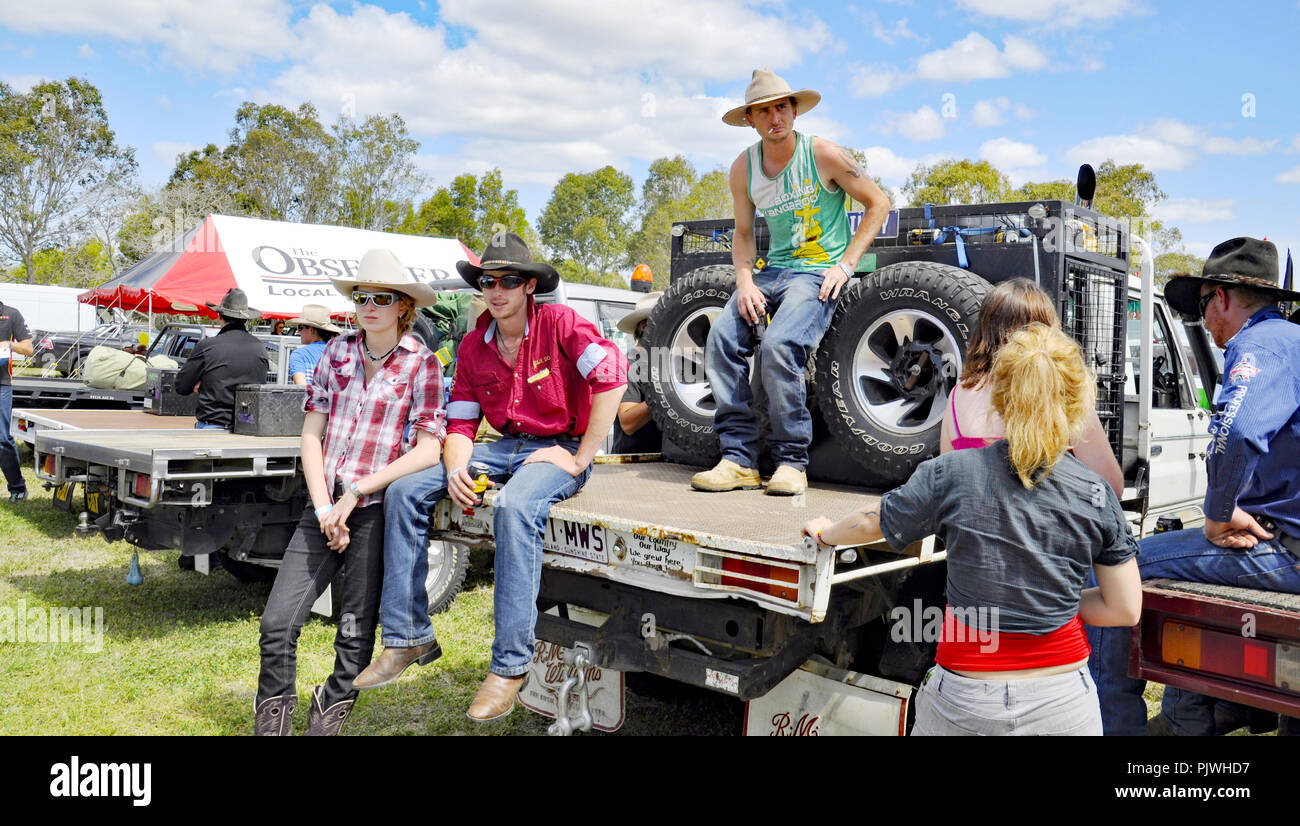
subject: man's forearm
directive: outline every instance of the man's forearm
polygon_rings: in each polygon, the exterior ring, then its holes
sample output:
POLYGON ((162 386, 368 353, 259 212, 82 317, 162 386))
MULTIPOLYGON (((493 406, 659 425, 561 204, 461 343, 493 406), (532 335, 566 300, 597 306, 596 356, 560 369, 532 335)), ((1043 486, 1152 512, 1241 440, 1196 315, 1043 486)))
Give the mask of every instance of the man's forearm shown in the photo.
POLYGON ((881 207, 871 207, 864 216, 840 260, 855 271, 862 257, 873 242, 882 226, 888 213, 888 203, 881 207))
POLYGON ((15 353, 26 356, 32 356, 34 349, 31 338, 22 340, 11 342, 11 350, 15 353))
POLYGON ((621 386, 594 394, 588 425, 575 456, 580 468, 585 468, 590 465, 612 427, 617 414, 618 406, 626 390, 626 386, 621 386))
POLYGON ((445 439, 443 447, 443 463, 448 475, 467 466, 473 451, 473 442, 462 434, 456 433, 449 433, 445 439))
POLYGON ((752 230, 745 231, 738 228, 733 233, 732 246, 733 264, 736 272, 737 284, 752 283, 754 270, 757 260, 756 246, 752 230))

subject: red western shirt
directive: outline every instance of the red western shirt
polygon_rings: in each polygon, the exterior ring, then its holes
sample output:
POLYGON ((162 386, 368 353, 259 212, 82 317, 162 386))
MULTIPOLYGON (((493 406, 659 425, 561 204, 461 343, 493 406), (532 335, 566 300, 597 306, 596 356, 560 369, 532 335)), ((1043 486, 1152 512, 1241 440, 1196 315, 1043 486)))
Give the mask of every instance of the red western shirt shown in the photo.
POLYGON ((594 325, 567 306, 555 304, 535 305, 530 297, 525 332, 513 368, 500 356, 496 344, 497 324, 488 312, 483 313, 458 348, 456 371, 448 409, 447 434, 459 433, 473 441, 482 416, 501 433, 546 436, 585 434, 589 421, 593 394, 626 386, 627 361, 616 345, 601 337, 594 325))

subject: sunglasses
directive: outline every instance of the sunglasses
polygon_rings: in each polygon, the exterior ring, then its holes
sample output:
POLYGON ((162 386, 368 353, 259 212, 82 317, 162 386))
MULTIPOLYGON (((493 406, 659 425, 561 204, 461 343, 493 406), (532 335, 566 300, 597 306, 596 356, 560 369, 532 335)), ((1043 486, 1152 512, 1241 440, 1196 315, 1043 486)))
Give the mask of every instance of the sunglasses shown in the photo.
POLYGON ((399 295, 393 292, 374 292, 352 291, 351 298, 353 302, 357 307, 361 307, 365 306, 367 302, 371 302, 377 307, 387 307, 391 305, 398 299, 399 295))
POLYGON ((518 275, 514 275, 494 276, 485 274, 480 276, 478 282, 481 289, 491 289, 499 285, 505 289, 515 289, 520 287, 524 284, 526 279, 522 276, 518 275))
POLYGON ((1217 289, 1200 297, 1198 301, 1198 307, 1201 318, 1204 318, 1206 310, 1217 294, 1217 289))

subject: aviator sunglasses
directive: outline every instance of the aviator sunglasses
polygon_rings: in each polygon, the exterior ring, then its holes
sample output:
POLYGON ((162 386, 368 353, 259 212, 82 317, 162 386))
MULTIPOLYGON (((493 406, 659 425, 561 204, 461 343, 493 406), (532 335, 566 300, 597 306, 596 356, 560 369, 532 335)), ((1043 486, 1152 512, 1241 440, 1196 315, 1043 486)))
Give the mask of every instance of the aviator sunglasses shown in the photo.
POLYGON ((393 304, 398 298, 398 294, 391 292, 372 292, 352 291, 351 298, 354 304, 358 307, 364 306, 368 301, 373 303, 377 307, 387 307, 393 304))
POLYGON ((518 275, 513 275, 495 276, 484 274, 479 277, 478 282, 481 289, 491 289, 499 285, 505 289, 514 289, 522 286, 525 282, 525 277, 518 275))

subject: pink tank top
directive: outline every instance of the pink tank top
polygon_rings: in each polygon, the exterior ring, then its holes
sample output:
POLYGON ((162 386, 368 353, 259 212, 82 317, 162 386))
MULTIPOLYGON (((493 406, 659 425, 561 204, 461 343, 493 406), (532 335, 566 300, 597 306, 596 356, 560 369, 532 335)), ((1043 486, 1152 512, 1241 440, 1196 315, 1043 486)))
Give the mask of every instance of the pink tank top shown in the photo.
POLYGON ((955 406, 956 387, 950 397, 950 405, 952 416, 953 427, 956 434, 952 441, 953 450, 980 448, 994 444, 1000 439, 988 439, 981 437, 962 437, 958 421, 955 406))

